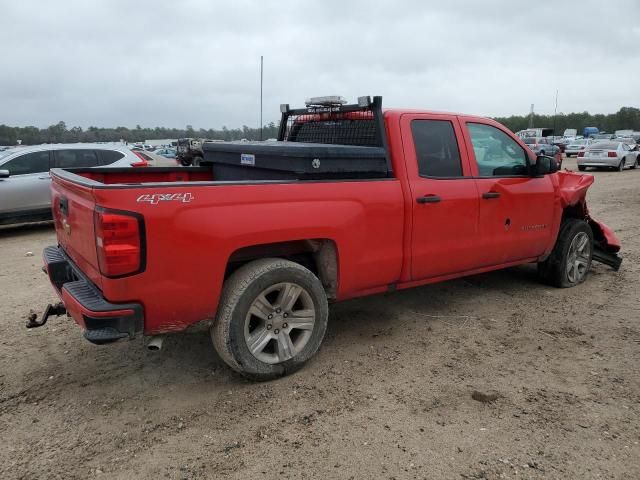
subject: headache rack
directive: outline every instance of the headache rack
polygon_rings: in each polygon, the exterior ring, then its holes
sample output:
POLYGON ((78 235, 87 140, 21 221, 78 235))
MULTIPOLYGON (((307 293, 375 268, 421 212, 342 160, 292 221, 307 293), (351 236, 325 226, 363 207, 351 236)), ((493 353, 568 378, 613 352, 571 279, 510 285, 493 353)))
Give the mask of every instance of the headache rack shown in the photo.
POLYGON ((214 178, 221 181, 250 180, 351 180, 388 178, 393 176, 388 151, 381 105, 382 97, 358 97, 358 104, 346 105, 346 100, 336 97, 314 97, 306 102, 306 108, 292 109, 287 105, 281 105, 282 119, 277 141, 257 142, 225 142, 217 143, 207 142, 203 144, 204 162, 214 164, 214 178))
POLYGON ((280 105, 282 115, 278 137, 278 141, 380 147, 386 148, 386 139, 382 114, 382 96, 369 97, 358 97, 358 103, 349 105, 324 101, 320 104, 314 104, 312 99, 308 100, 306 108, 291 109, 288 104, 280 105))

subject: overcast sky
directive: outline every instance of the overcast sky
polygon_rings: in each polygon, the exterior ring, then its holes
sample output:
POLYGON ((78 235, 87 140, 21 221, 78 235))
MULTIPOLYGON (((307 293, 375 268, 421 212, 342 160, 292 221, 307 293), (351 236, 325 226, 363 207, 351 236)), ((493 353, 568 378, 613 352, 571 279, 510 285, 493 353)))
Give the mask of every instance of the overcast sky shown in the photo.
POLYGON ((259 57, 264 54, 264 122, 279 119, 278 104, 301 105, 307 96, 339 94, 352 101, 359 95, 382 95, 384 106, 422 108, 496 116, 526 113, 533 102, 538 113, 553 113, 555 92, 559 90, 559 111, 615 112, 622 106, 640 106, 640 0, 601 0, 527 1, 501 0, 463 1, 379 1, 317 0, 291 1, 191 0, 187 1, 61 0, 56 1, 0 0, 0 124, 45 126, 64 120, 68 126, 154 126, 212 128, 259 125, 259 57))

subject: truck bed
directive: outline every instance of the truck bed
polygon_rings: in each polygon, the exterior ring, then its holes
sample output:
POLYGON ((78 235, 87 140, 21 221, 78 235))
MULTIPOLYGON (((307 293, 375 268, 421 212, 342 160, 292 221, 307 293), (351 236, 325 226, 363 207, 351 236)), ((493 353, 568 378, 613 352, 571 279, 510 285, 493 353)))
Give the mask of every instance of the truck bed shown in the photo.
POLYGON ((232 182, 216 181, 211 167, 175 167, 166 168, 126 169, 52 169, 52 201, 58 244, 71 263, 81 271, 107 301, 116 304, 140 303, 144 310, 144 332, 150 334, 181 330, 191 324, 214 315, 228 264, 247 247, 284 242, 331 239, 343 256, 340 265, 340 281, 336 299, 350 298, 370 289, 396 282, 400 276, 403 254, 404 199, 400 181, 396 178, 369 180, 319 181, 258 181, 232 182), (135 215, 142 220, 144 264, 142 272, 123 278, 110 278, 101 274, 96 253, 95 214, 104 210, 135 215))
POLYGON ((82 178, 86 179, 85 184, 95 187, 102 185, 112 185, 116 184, 131 185, 154 183, 189 182, 210 182, 214 180, 212 169, 207 167, 177 167, 168 167, 128 168, 85 168, 55 169, 51 170, 60 178, 72 180, 76 182, 83 182, 82 178))

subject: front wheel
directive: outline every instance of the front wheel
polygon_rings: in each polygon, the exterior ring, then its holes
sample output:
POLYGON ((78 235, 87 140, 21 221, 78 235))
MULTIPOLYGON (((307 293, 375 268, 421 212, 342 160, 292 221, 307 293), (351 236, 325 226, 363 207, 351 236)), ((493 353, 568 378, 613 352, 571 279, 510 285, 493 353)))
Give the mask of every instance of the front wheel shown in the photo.
POLYGON ((589 225, 583 220, 569 218, 562 223, 555 246, 550 255, 546 260, 538 264, 538 272, 541 279, 546 283, 563 288, 572 287, 584 281, 591 266, 593 253, 593 233, 589 225))
POLYGON ((224 285, 217 315, 211 330, 213 344, 220 357, 232 368, 248 378, 261 381, 277 378, 297 370, 318 351, 326 331, 328 316, 328 305, 326 295, 320 280, 308 269, 296 263, 282 259, 273 258, 253 261, 241 267, 228 278, 224 285))

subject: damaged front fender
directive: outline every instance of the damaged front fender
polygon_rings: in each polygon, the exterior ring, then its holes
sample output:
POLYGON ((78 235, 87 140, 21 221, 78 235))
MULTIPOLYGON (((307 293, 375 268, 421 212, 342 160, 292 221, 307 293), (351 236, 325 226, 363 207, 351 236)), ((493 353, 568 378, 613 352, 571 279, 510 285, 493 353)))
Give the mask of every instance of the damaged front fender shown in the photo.
POLYGON ((594 183, 594 176, 586 174, 580 174, 568 171, 562 171, 557 173, 560 201, 563 211, 573 217, 584 218, 592 229, 594 237, 594 248, 593 259, 610 266, 617 271, 621 265, 622 259, 617 255, 621 248, 621 243, 611 228, 590 216, 586 202, 586 195, 588 188, 594 183))

